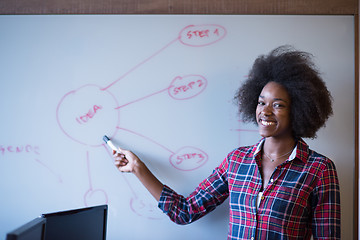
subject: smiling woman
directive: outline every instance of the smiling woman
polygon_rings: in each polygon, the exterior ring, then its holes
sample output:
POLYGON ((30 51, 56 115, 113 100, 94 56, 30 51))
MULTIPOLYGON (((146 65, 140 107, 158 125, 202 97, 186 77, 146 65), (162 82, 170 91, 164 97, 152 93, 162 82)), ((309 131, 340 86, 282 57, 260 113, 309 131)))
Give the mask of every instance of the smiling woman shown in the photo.
POLYGON ((340 239, 340 195, 338 179, 334 163, 326 157, 315 152, 303 141, 301 137, 315 137, 317 131, 325 122, 332 113, 331 96, 324 83, 310 60, 309 54, 284 46, 276 49, 266 56, 260 56, 255 62, 247 80, 240 88, 235 97, 238 101, 240 112, 244 120, 252 121, 258 124, 261 140, 253 146, 239 147, 230 153, 208 178, 202 181, 195 190, 186 198, 160 182, 137 156, 130 151, 121 149, 114 155, 116 167, 121 171, 134 173, 159 203, 159 208, 178 224, 190 224, 213 210, 230 196, 230 217, 228 239, 311 239, 340 239))

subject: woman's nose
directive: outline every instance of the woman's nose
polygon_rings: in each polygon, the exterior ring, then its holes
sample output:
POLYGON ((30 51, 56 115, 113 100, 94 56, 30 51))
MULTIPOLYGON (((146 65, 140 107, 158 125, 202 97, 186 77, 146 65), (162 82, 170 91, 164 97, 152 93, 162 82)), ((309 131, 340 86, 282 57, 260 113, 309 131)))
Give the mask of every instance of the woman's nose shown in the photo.
POLYGON ((263 115, 268 116, 272 115, 272 108, 270 106, 266 105, 265 105, 262 110, 263 115))

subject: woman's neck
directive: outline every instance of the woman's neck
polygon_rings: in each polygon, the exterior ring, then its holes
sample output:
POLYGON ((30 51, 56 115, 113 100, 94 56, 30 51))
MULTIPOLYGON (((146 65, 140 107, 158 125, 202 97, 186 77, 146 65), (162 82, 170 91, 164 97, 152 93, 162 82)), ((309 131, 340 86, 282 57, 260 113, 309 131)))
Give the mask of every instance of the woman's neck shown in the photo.
POLYGON ((263 147, 263 151, 267 154, 274 157, 279 156, 280 156, 287 153, 292 150, 295 146, 296 141, 294 138, 280 139, 276 139, 269 137, 271 138, 265 138, 265 139, 263 147))

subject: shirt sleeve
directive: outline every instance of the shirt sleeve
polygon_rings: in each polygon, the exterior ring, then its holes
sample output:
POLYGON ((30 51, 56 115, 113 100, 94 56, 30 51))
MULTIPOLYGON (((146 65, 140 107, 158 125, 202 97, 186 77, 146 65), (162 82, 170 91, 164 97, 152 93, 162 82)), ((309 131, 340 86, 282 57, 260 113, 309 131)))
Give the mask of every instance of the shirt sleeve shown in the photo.
POLYGON ((158 205, 159 208, 166 214, 167 214, 172 221, 178 224, 187 224, 195 221, 213 210, 227 198, 229 194, 227 180, 227 158, 213 172, 211 175, 200 183, 193 193, 192 193, 186 198, 183 196, 178 194, 173 190, 167 186, 163 188, 158 205))
POLYGON ((334 163, 332 161, 328 160, 329 161, 326 168, 322 172, 315 190, 315 195, 313 205, 313 212, 312 227, 314 239, 341 239, 340 216, 340 195, 339 184, 337 175, 334 163))

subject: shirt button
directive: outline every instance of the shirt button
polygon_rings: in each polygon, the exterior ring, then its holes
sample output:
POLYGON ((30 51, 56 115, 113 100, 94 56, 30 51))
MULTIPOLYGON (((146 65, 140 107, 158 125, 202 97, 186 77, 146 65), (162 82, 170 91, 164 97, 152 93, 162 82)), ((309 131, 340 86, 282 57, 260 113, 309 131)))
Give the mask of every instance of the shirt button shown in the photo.
POLYGON ((254 240, 254 237, 251 237, 251 240, 254 240))
POLYGON ((261 200, 264 200, 266 198, 263 196, 261 196, 261 200))
POLYGON ((274 181, 274 179, 270 179, 270 182, 273 183, 274 181))

